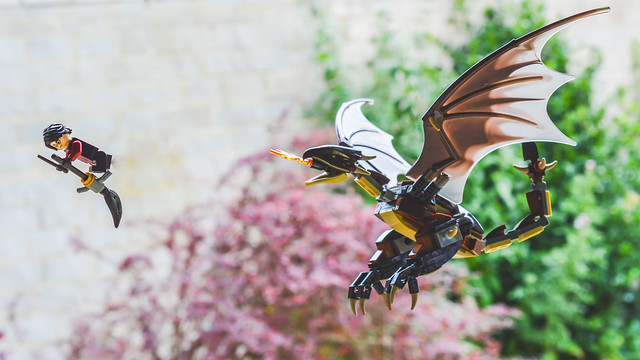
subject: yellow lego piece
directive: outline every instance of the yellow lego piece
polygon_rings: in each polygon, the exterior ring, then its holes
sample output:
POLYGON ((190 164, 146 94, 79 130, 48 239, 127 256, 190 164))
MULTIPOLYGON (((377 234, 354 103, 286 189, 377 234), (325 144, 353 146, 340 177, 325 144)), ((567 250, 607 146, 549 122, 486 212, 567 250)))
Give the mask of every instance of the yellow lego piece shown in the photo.
POLYGON ((360 176, 355 179, 355 182, 368 193, 373 197, 378 197, 381 193, 381 191, 376 184, 372 183, 373 180, 368 177, 364 176, 360 176))
POLYGON ((506 240, 501 241, 491 244, 486 245, 484 249, 485 253, 487 253, 505 248, 511 245, 513 240, 509 239, 504 239, 506 240))
POLYGON ((418 229, 419 225, 399 214, 394 211, 385 211, 378 214, 379 217, 393 229, 399 233, 415 241, 416 241, 415 236, 418 229))
POLYGON ((95 175, 87 172, 88 173, 84 173, 88 176, 86 180, 81 180, 82 183, 87 187, 88 187, 92 184, 95 179, 95 175))
POLYGON ((527 240, 527 239, 537 235, 543 231, 544 229, 545 228, 541 226, 536 228, 535 228, 526 232, 522 234, 517 238, 518 242, 521 242, 527 240))
POLYGON ((456 259, 473 257, 478 256, 468 251, 461 247, 458 251, 454 256, 453 259, 456 259))
POLYGON ((552 209, 551 205, 550 192, 548 191, 546 191, 546 195, 547 213, 546 212, 545 216, 548 217, 552 216, 552 209))
POLYGON ((306 186, 310 186, 323 183, 334 184, 340 183, 346 181, 350 177, 345 173, 341 173, 335 176, 329 176, 325 171, 323 173, 308 180, 304 182, 306 186))

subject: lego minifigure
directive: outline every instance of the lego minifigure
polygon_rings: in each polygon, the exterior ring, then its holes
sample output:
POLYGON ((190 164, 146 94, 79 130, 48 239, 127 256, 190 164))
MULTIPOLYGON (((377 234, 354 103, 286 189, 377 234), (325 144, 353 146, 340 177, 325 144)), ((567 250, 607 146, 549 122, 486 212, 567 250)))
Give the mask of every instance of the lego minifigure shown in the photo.
POLYGON ((80 139, 70 137, 72 130, 62 124, 55 123, 48 126, 43 132, 44 145, 49 148, 55 150, 63 150, 67 153, 64 159, 52 153, 51 157, 55 162, 49 160, 40 155, 37 157, 53 166, 59 171, 66 173, 71 172, 81 178, 83 187, 76 189, 79 194, 90 190, 94 192, 99 193, 103 196, 111 214, 115 227, 118 228, 122 215, 122 205, 118 194, 104 185, 104 182, 111 176, 110 167, 112 156, 100 150, 96 147, 80 139), (85 173, 75 167, 72 163, 75 159, 90 165, 89 172, 85 173), (100 177, 96 177, 93 173, 105 173, 100 177))
POLYGON ((79 160, 90 165, 90 172, 99 173, 104 173, 109 170, 112 156, 100 150, 96 147, 80 139, 73 137, 69 137, 73 130, 60 123, 55 123, 48 126, 43 132, 43 139, 46 147, 56 150, 63 150, 67 153, 65 159, 72 161, 79 160))

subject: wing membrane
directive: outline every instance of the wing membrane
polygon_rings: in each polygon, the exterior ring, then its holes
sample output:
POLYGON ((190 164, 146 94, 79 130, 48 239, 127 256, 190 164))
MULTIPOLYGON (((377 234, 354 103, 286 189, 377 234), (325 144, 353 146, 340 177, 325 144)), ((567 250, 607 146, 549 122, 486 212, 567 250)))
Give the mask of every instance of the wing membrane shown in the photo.
POLYGON ((373 170, 381 173, 390 179, 392 183, 395 183, 399 174, 403 175, 407 172, 411 165, 404 160, 397 152, 393 146, 392 141, 393 137, 372 124, 363 114, 361 108, 362 104, 373 104, 373 100, 369 99, 357 99, 343 103, 338 112, 336 118, 336 131, 338 138, 339 144, 349 146, 362 151, 362 155, 375 156, 372 160, 360 161, 360 164, 369 171, 373 170))
POLYGON ((461 202, 465 183, 475 164, 493 150, 507 145, 532 141, 544 141, 575 145, 574 141, 567 137, 553 124, 546 111, 548 99, 556 89, 573 78, 546 67, 540 58, 541 51, 548 39, 563 28, 580 19, 609 11, 607 7, 583 12, 544 26, 506 44, 480 61, 464 73, 445 90, 422 117, 425 139, 421 155, 406 174, 410 177, 417 178, 430 169, 447 172, 451 179, 439 194, 456 203, 461 202))

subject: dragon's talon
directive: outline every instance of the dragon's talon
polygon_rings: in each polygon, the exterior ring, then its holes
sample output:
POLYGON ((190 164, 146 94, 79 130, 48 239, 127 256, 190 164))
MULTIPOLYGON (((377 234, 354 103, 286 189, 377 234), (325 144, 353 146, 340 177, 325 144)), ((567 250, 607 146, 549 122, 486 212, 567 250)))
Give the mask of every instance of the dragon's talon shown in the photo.
POLYGON ((394 285, 392 285, 392 289, 390 295, 389 293, 390 303, 393 304, 395 297, 397 293, 400 289, 398 286, 394 285))
POLYGON ((391 305, 390 298, 390 294, 385 292, 383 295, 382 294, 386 307, 389 309, 387 310, 392 310, 391 305))
POLYGON ((356 304, 357 300, 357 299, 350 298, 349 300, 350 302, 350 307, 353 313, 353 314, 357 316, 356 304))
POLYGON ((367 299, 364 298, 360 298, 359 301, 359 305, 362 315, 364 316, 366 315, 365 304, 367 299))
POLYGON ((409 287, 409 291, 411 295, 412 302, 411 309, 412 310, 414 309, 417 303, 419 289, 418 282, 416 278, 410 278, 408 282, 409 287))

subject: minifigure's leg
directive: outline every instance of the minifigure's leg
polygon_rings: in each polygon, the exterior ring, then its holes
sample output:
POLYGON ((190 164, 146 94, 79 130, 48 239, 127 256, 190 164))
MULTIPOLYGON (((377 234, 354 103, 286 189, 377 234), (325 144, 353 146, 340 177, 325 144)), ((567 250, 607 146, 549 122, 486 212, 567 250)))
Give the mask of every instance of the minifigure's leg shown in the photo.
POLYGON ((105 152, 101 151, 97 151, 94 156, 96 164, 92 166, 91 167, 90 171, 93 172, 103 173, 109 170, 111 159, 111 155, 107 155, 105 152))

